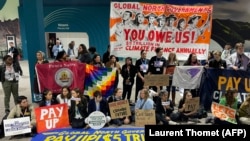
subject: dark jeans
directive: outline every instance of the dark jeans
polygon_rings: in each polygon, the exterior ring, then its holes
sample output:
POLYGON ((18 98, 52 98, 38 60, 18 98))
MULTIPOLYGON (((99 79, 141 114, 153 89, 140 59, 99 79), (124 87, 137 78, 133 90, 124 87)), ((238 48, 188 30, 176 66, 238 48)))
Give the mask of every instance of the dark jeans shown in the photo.
POLYGON ((123 94, 122 95, 123 99, 125 99, 127 95, 127 99, 130 100, 132 90, 133 84, 132 82, 131 85, 126 85, 124 82, 123 84, 123 94))
POLYGON ((159 123, 160 121, 164 124, 162 125, 169 125, 169 123, 166 119, 166 116, 163 114, 156 113, 156 122, 159 123))
POLYGON ((136 83, 135 96, 135 101, 137 101, 137 99, 139 91, 143 89, 144 84, 141 79, 142 78, 136 77, 136 83))

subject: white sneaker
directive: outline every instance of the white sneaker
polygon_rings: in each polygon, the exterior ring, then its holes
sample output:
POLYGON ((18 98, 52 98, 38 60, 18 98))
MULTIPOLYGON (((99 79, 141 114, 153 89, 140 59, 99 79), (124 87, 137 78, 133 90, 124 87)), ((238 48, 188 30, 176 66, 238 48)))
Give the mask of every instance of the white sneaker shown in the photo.
POLYGON ((173 121, 169 121, 169 125, 179 125, 179 123, 173 121))

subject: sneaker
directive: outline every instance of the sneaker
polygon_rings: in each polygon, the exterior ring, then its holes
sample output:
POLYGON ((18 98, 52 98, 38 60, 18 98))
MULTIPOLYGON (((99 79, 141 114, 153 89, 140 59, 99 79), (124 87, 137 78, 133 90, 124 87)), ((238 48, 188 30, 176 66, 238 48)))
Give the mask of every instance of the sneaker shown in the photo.
POLYGON ((181 125, 178 123, 173 121, 169 121, 169 125, 181 125))

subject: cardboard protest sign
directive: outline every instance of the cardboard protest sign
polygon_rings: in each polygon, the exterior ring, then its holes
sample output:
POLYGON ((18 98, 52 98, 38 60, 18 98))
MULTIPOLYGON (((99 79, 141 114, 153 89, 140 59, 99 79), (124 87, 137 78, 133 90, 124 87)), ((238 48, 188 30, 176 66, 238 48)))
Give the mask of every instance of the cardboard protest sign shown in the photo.
POLYGON ((199 109, 200 101, 200 97, 195 97, 191 99, 185 101, 185 111, 195 111, 199 109))
POLYGON ((60 128, 67 127, 69 126, 68 108, 67 104, 58 104, 56 105, 40 107, 36 108, 35 110, 37 125, 37 132, 40 133, 48 130, 60 128))
POLYGON ((112 119, 122 118, 126 116, 130 116, 131 114, 130 105, 129 107, 129 102, 126 100, 122 100, 118 101, 109 103, 109 107, 111 116, 111 120, 112 119))
POLYGON ((10 136, 22 134, 26 133, 30 133, 31 132, 30 123, 30 117, 22 117, 20 118, 6 119, 3 121, 4 125, 2 126, 4 126, 4 130, 5 136, 10 136))
POLYGON ((135 124, 137 127, 141 127, 147 125, 154 125, 156 124, 155 111, 156 110, 144 110, 138 109, 136 110, 135 111, 135 124))
POLYGON ((169 84, 169 75, 164 75, 156 74, 154 75, 145 75, 144 78, 145 81, 144 86, 168 86, 169 84))
POLYGON ((234 124, 237 124, 235 116, 236 114, 236 110, 226 106, 219 104, 215 102, 213 102, 211 108, 213 116, 214 116, 222 120, 227 121, 234 124))

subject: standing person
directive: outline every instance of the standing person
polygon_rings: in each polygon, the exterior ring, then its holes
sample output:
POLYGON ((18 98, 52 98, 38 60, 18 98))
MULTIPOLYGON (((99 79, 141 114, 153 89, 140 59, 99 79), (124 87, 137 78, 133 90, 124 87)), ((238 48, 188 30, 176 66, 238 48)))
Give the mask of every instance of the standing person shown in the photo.
POLYGON ((49 39, 48 45, 47 45, 49 52, 49 56, 50 58, 54 58, 53 52, 52 49, 54 45, 54 43, 52 39, 49 39))
POLYGON ((116 56, 115 55, 111 55, 109 61, 110 62, 108 62, 104 65, 108 68, 111 68, 116 69, 116 73, 115 86, 114 88, 117 88, 118 86, 119 80, 119 76, 121 71, 121 67, 119 63, 118 61, 117 63, 116 56))
POLYGON ((84 44, 80 44, 78 48, 78 57, 77 58, 80 62, 89 64, 91 61, 91 56, 87 49, 87 48, 84 44))
MULTIPOLYGON (((201 66, 201 64, 197 57, 198 56, 194 53, 190 53, 188 58, 183 65, 186 66, 201 66)), ((197 97, 199 93, 199 89, 193 89, 189 90, 191 89, 187 89, 183 91, 190 90, 192 94, 192 97, 197 97)))
POLYGON ((98 54, 96 51, 96 47, 93 47, 93 46, 88 49, 88 50, 90 54, 91 58, 92 60, 94 56, 94 55, 98 54))
POLYGON ((23 73, 19 64, 19 63, 13 61, 13 58, 9 55, 5 55, 3 58, 3 64, 4 65, 0 66, 0 81, 2 82, 2 86, 4 93, 4 97, 5 113, 9 113, 10 111, 10 106, 9 104, 11 95, 11 93, 14 99, 15 104, 19 103, 18 102, 18 98, 19 80, 19 75, 23 76, 23 73))
POLYGON ((123 78, 123 96, 122 94, 123 99, 125 99, 127 95, 127 100, 131 103, 132 103, 130 99, 132 91, 132 88, 134 84, 134 80, 136 73, 136 69, 134 65, 133 66, 132 58, 130 57, 128 57, 125 59, 125 63, 122 67, 121 71, 121 75, 123 78))
POLYGON ((174 107, 176 103, 175 102, 176 90, 176 86, 172 86, 172 82, 173 78, 174 70, 176 66, 179 66, 179 62, 177 58, 176 54, 177 53, 171 52, 168 57, 168 59, 166 65, 167 69, 166 67, 166 74, 169 75, 169 85, 167 87, 168 97, 168 99, 170 95, 170 91, 171 89, 172 100, 174 107))
POLYGON ((71 90, 71 94, 72 96, 70 109, 69 116, 70 123, 73 129, 74 128, 85 128, 86 126, 85 119, 88 115, 87 110, 87 103, 88 105, 87 99, 82 93, 79 88, 73 88, 75 89, 71 90))
POLYGON ((53 55, 55 57, 57 57, 57 55, 60 49, 61 51, 63 49, 63 45, 62 47, 60 40, 56 40, 56 45, 54 45, 52 49, 53 55))
POLYGON ((102 61, 101 60, 101 56, 99 54, 95 54, 93 57, 92 62, 90 64, 95 66, 98 67, 105 67, 102 61))
MULTIPOLYGON (((149 62, 149 74, 165 74, 166 70, 166 65, 167 61, 165 57, 163 55, 163 48, 159 47, 155 49, 156 55, 151 58, 149 62)), ((150 87, 155 91, 157 92, 157 87, 155 86, 150 87)), ((162 87, 159 88, 162 89, 162 87)))
POLYGON ((103 56, 102 60, 105 65, 109 60, 110 54, 110 45, 107 46, 107 50, 103 55, 103 56))
POLYGON ((147 59, 147 52, 145 50, 141 50, 141 58, 137 60, 135 66, 137 71, 136 80, 135 98, 135 101, 137 101, 138 93, 142 88, 143 90, 144 82, 144 76, 148 74, 149 68, 149 59, 147 59))
POLYGON ((227 66, 226 61, 221 58, 221 52, 216 50, 216 51, 213 52, 214 59, 210 61, 209 62, 209 68, 225 69, 227 68, 227 66))
POLYGON ((230 55, 234 53, 235 51, 236 50, 232 49, 232 45, 230 43, 226 43, 222 52, 221 58, 225 60, 227 60, 230 56, 230 55))
MULTIPOLYGON (((40 101, 39 98, 39 94, 41 94, 40 90, 39 92, 38 81, 36 71, 34 73, 34 98, 36 101, 40 101)), ((46 59, 45 60, 45 56, 44 52, 40 51, 37 51, 36 56, 37 60, 35 66, 41 64, 45 64, 50 62, 46 59)))
POLYGON ((75 41, 71 41, 68 46, 68 48, 67 53, 68 57, 73 58, 77 57, 76 56, 74 49, 75 43, 75 41))
POLYGON ((15 62, 19 64, 19 58, 18 57, 20 54, 18 50, 15 46, 13 42, 10 42, 9 45, 10 47, 8 51, 8 55, 9 55, 13 58, 13 62, 15 62))
POLYGON ((231 55, 230 56, 226 61, 227 61, 228 68, 235 70, 245 70, 245 72, 248 68, 249 62, 250 62, 250 58, 244 54, 244 47, 243 43, 236 43, 235 48, 236 48, 236 52, 231 55))
POLYGON ((55 59, 55 62, 65 62, 70 60, 67 56, 67 54, 65 50, 61 49, 60 49, 55 59))

